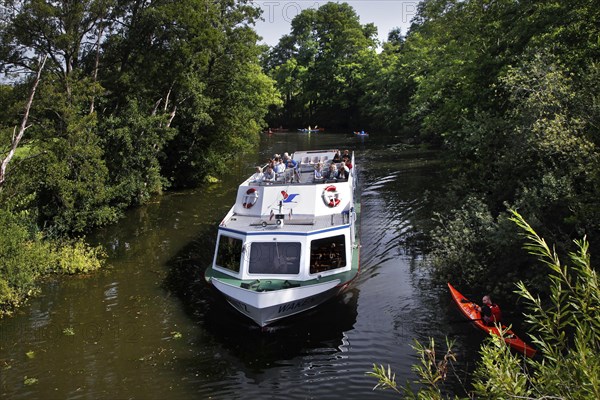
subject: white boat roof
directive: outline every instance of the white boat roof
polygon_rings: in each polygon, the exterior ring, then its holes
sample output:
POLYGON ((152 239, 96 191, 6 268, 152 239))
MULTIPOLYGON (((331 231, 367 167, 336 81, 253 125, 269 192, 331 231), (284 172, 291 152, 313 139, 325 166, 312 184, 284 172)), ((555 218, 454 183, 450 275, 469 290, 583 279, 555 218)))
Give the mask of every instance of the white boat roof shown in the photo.
MULTIPOLYGON (((273 182, 255 181, 248 177, 238 188, 236 202, 219 226, 220 230, 228 230, 244 234, 257 235, 308 234, 337 229, 348 224, 348 212, 353 206, 354 168, 350 169, 349 179, 345 180, 314 180, 314 169, 317 163, 321 163, 325 170, 330 164, 338 150, 297 151, 291 156, 298 164, 295 171, 289 168, 273 182), (283 225, 277 224, 279 219, 283 225)), ((353 164, 355 158, 351 155, 353 164)))

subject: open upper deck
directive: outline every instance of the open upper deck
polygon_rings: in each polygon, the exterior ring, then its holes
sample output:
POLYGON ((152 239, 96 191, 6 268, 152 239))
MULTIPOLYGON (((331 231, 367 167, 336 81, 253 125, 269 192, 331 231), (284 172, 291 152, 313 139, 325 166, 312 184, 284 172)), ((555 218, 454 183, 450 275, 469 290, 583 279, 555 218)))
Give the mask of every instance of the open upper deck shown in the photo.
POLYGON ((343 218, 353 206, 354 169, 350 169, 348 179, 315 179, 314 169, 317 164, 322 163, 328 166, 336 155, 336 150, 294 152, 293 159, 298 161, 297 168, 288 168, 273 181, 256 180, 249 178, 239 186, 236 202, 221 225, 243 230, 266 230, 277 224, 278 218, 285 226, 286 231, 306 232, 343 224, 343 218))
MULTIPOLYGON (((274 180, 266 180, 262 178, 257 179, 256 176, 251 176, 241 184, 245 186, 252 185, 258 186, 279 185, 286 185, 334 183, 339 181, 333 177, 330 177, 328 172, 330 167, 333 162, 337 150, 318 150, 314 151, 296 151, 291 157, 297 164, 297 168, 286 168, 283 173, 275 174, 274 180), (314 179, 314 173, 315 167, 320 164, 322 169, 323 179, 314 179)), ((334 163, 335 169, 339 166, 339 163, 334 163)))

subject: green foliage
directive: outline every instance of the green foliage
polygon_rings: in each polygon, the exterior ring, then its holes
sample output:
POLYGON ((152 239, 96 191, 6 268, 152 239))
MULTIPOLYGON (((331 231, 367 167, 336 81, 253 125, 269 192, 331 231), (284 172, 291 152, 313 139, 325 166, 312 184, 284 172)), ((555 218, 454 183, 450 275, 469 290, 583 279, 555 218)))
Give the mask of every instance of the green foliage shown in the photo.
MULTIPOLYGON (((517 225, 525 238, 525 249, 541 263, 547 272, 542 284, 549 286, 550 296, 545 299, 535 294, 522 282, 517 285, 517 295, 529 305, 526 320, 533 343, 538 350, 536 358, 526 358, 513 352, 501 336, 491 335, 482 346, 480 352, 481 356, 473 375, 472 389, 465 389, 472 398, 506 399, 511 398, 526 398, 593 399, 600 398, 600 324, 598 317, 600 298, 600 284, 596 270, 592 267, 587 238, 574 241, 577 250, 569 254, 570 265, 563 265, 558 255, 515 210, 511 210, 510 221, 517 225)), ((399 393, 410 394, 406 397, 417 398, 440 398, 439 382, 444 368, 435 368, 432 340, 429 348, 417 347, 421 364, 412 367, 420 378, 418 382, 426 386, 411 394, 409 387, 397 388, 392 370, 374 366, 374 372, 367 373, 379 379, 377 387, 393 389, 399 393)))
POLYGON ((166 121, 163 115, 148 115, 140 110, 137 103, 133 102, 126 105, 122 114, 118 116, 110 116, 103 121, 101 129, 102 134, 101 145, 105 152, 104 158, 108 171, 108 178, 112 192, 110 201, 122 207, 143 204, 149 200, 151 196, 162 193, 163 189, 167 184, 166 179, 162 176, 160 163, 163 156, 162 150, 174 136, 176 132, 173 128, 166 127, 166 121))
POLYGON ((81 239, 61 245, 57 248, 54 255, 56 262, 56 271, 62 273, 71 274, 82 273, 86 273, 100 269, 103 265, 104 261, 107 256, 101 246, 92 247, 81 239))
POLYGON ((401 393, 401 392, 397 385, 395 378, 395 373, 393 373, 390 366, 388 364, 387 370, 383 365, 379 365, 373 364, 373 371, 366 374, 374 377, 378 379, 378 383, 374 386, 373 390, 380 389, 390 389, 396 392, 401 393))
POLYGON ((446 351, 441 360, 437 359, 435 344, 433 338, 430 338, 430 342, 427 347, 417 341, 412 347, 418 353, 420 364, 413 365, 412 369, 420 378, 413 383, 419 384, 419 390, 415 392, 411 388, 409 383, 403 387, 398 387, 395 379, 395 375, 388 366, 387 371, 383 365, 373 365, 373 371, 367 373, 367 375, 377 378, 378 382, 373 389, 390 389, 400 394, 406 399, 436 399, 440 400, 447 397, 442 390, 442 386, 452 365, 456 360, 455 355, 451 350, 453 343, 447 340, 446 343, 446 351))
POLYGON ((0 209, 0 296, 0 309, 7 310, 17 305, 27 296, 35 292, 35 282, 51 264, 52 252, 51 246, 41 241, 40 235, 29 231, 26 226, 14 216, 0 209))
POLYGON ((482 345, 480 350, 481 358, 479 361, 473 377, 473 390, 479 396, 491 399, 505 399, 511 397, 516 397, 529 398, 533 395, 533 391, 531 387, 530 377, 522 367, 522 356, 512 352, 506 343, 503 338, 505 332, 501 332, 503 336, 490 335, 485 344, 482 345))
POLYGON ((591 265, 591 257, 589 253, 589 245, 586 239, 574 241, 577 250, 569 254, 571 265, 562 265, 556 251, 550 248, 546 243, 517 212, 513 211, 512 219, 524 232, 527 250, 548 268, 547 283, 550 289, 550 295, 547 302, 535 295, 522 283, 518 285, 518 294, 527 301, 530 309, 526 315, 528 324, 532 326, 532 338, 534 343, 542 353, 543 361, 534 363, 533 384, 539 393, 567 398, 578 399, 600 398, 600 324, 598 317, 600 298, 600 284, 596 270, 591 265))
POLYGON ((431 253, 432 265, 437 275, 441 281, 449 281, 451 277, 460 284, 465 283, 472 284, 481 280, 486 270, 486 262, 494 255, 486 240, 498 228, 495 221, 484 203, 477 199, 471 197, 460 210, 455 210, 449 218, 443 218, 438 215, 439 226, 432 235, 434 241, 431 253), (462 282, 456 279, 461 278, 462 282))
MULTIPOLYGON (((405 133, 418 132, 423 140, 442 146, 452 175, 440 192, 437 207, 439 225, 434 234, 434 266, 444 276, 455 274, 472 288, 499 275, 507 278, 504 287, 495 289, 504 292, 521 279, 531 287, 544 290, 536 277, 540 268, 528 269, 527 255, 518 248, 512 231, 506 224, 506 207, 520 209, 542 234, 556 243, 559 251, 564 251, 573 236, 600 232, 600 181, 599 93, 598 40, 600 29, 597 23, 598 12, 590 1, 541 3, 537 2, 428 0, 420 3, 418 14, 405 37, 391 40, 379 57, 382 67, 368 84, 364 104, 367 113, 385 130, 402 129, 405 133)), ((591 249, 600 249, 600 235, 590 235, 591 249)))
POLYGON ((92 248, 81 239, 67 242, 61 242, 44 239, 41 233, 37 231, 31 221, 0 209, 0 315, 9 312, 30 296, 36 292, 38 278, 49 273, 64 273, 68 274, 91 271, 101 267, 106 256, 101 248, 92 248))
MULTIPOLYGON (((22 2, 7 1, 1 6, 0 65, 6 73, 34 70, 39 53, 50 55, 30 116, 30 124, 10 170, 3 197, 10 203, 18 203, 21 210, 35 210, 39 225, 58 235, 78 235, 116 220, 124 208, 143 203, 169 186, 188 186, 200 184, 208 174, 217 175, 226 169, 230 157, 255 144, 269 108, 281 103, 273 81, 264 74, 258 64, 262 50, 256 43, 258 36, 249 26, 258 18, 260 10, 245 0, 208 3, 202 0, 155 2, 143 6, 137 1, 88 0, 72 4, 30 0, 22 2)), ((4 86, 0 94, 0 137, 2 148, 8 145, 29 87, 27 74, 22 74, 12 87, 4 86)))
POLYGON ((375 34, 376 30, 372 24, 361 25, 354 9, 346 3, 327 3, 317 9, 305 9, 292 20, 292 34, 284 36, 271 52, 266 62, 272 75, 276 80, 279 89, 284 95, 284 107, 272 117, 275 123, 318 124, 326 121, 328 129, 342 128, 346 129, 363 123, 359 103, 364 92, 363 83, 371 70, 371 66, 377 63, 375 34))
POLYGON ((33 385, 38 383, 39 380, 38 379, 33 377, 29 377, 25 376, 23 381, 24 385, 29 386, 33 385))

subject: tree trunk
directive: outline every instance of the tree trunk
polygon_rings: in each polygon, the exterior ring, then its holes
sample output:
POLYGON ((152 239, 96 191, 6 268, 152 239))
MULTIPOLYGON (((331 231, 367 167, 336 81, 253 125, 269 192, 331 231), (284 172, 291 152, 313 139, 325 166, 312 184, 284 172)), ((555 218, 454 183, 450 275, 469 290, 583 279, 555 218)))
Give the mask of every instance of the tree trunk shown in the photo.
POLYGON ((26 129, 28 128, 27 123, 29 114, 36 90, 41 78, 41 74, 48 56, 46 54, 41 60, 40 66, 26 105, 24 114, 18 134, 12 138, 11 148, 8 154, 2 161, 0 165, 0 189, 1 191, 6 178, 6 172, 8 164, 11 161, 22 138, 26 129))

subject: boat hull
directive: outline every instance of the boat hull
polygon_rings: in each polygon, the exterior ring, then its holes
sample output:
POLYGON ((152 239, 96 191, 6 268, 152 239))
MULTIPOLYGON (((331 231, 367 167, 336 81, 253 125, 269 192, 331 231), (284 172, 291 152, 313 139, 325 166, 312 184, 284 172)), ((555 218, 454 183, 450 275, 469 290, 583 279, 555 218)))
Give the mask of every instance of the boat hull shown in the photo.
POLYGON ((270 291, 260 292, 244 289, 213 278, 211 282, 225 297, 228 302, 236 309, 262 327, 284 318, 312 309, 338 294, 347 285, 342 285, 339 279, 332 281, 306 286, 270 291))
MULTIPOLYGON (((452 297, 459 309, 465 317, 472 321, 472 323, 480 329, 494 335, 501 336, 501 333, 496 326, 489 326, 483 323, 481 319, 481 314, 477 308, 477 304, 467 299, 448 282, 448 287, 452 297)), ((528 357, 533 357, 537 351, 528 345, 511 330, 508 330, 504 335, 505 342, 512 348, 528 357)), ((506 331, 506 326, 502 325, 502 329, 506 331)))

